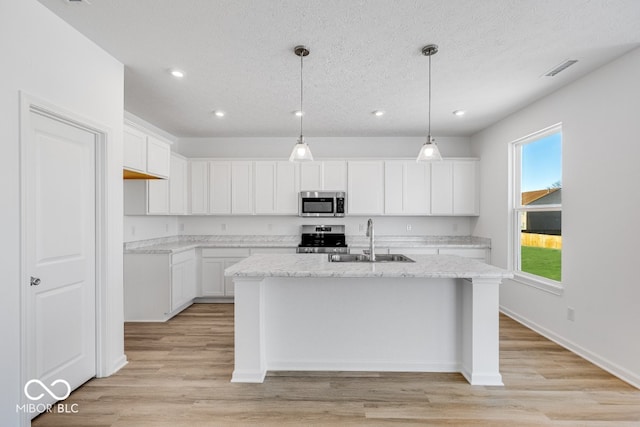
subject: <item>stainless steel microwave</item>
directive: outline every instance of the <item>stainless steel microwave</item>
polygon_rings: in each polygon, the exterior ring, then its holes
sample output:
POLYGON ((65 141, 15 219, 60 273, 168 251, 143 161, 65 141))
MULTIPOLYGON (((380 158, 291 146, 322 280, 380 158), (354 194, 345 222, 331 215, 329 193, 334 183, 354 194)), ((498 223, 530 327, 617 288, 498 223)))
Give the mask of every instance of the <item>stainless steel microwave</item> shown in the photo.
POLYGON ((306 217, 345 217, 345 206, 346 196, 345 192, 311 191, 303 191, 299 193, 299 216, 306 217))

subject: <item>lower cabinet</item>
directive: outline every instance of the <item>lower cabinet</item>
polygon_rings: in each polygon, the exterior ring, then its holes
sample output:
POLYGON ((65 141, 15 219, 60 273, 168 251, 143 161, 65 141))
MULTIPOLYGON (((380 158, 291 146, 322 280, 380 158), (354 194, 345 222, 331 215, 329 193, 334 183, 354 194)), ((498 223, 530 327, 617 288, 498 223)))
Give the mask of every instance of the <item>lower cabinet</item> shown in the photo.
POLYGON ((225 298, 231 300, 234 294, 234 288, 232 278, 224 276, 224 270, 234 264, 249 256, 251 252, 249 248, 203 248, 201 254, 201 264, 200 291, 197 295, 203 299, 213 298, 214 299, 225 298))
POLYGON ((124 254, 124 321, 165 321, 172 317, 191 304, 196 296, 196 254, 195 249, 174 254, 124 254))

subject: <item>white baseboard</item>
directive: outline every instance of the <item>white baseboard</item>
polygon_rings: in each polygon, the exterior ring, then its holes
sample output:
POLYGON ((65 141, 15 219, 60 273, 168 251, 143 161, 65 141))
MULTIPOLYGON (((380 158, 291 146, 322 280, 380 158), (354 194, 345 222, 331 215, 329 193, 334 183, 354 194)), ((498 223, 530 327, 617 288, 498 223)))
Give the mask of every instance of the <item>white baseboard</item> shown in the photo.
POLYGON ((640 390, 640 377, 626 369, 564 338, 528 319, 500 305, 500 311, 504 314, 559 345, 583 358, 640 390))

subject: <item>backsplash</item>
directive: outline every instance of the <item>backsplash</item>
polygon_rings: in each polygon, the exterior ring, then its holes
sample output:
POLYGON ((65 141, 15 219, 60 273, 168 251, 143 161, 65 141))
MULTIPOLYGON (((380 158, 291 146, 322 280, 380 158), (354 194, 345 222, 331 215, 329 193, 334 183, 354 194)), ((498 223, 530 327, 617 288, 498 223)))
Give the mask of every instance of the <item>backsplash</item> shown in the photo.
MULTIPOLYGON (((128 242, 183 235, 299 235, 301 224, 345 224, 347 236, 365 235, 368 216, 337 218, 303 218, 295 216, 124 216, 124 242, 128 242)), ((471 234, 472 224, 476 219, 471 217, 445 217, 401 216, 391 217, 373 216, 377 236, 467 236, 471 234)))

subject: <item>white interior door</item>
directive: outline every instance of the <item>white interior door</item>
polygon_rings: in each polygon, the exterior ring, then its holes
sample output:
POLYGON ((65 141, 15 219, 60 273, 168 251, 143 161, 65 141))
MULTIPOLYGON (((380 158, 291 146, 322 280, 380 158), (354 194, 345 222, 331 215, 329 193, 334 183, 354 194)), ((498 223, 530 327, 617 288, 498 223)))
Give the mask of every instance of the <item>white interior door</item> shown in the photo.
POLYGON ((73 390, 96 374, 96 320, 95 279, 96 201, 95 192, 96 134, 31 111, 29 119, 30 129, 24 142, 27 172, 25 182, 25 263, 27 278, 26 324, 27 336, 26 345, 27 379, 37 379, 50 389, 50 394, 39 383, 32 383, 25 392, 31 403, 52 403, 69 392, 66 382, 73 390), (34 401, 33 397, 41 394, 42 398, 34 401))

